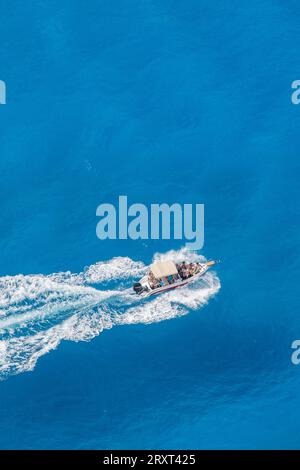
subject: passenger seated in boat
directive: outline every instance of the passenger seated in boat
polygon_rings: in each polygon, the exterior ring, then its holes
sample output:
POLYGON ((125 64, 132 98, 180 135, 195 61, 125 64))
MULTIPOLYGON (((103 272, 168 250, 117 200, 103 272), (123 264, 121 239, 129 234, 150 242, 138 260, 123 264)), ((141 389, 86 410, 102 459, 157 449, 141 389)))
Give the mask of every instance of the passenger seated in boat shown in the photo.
POLYGON ((178 264, 177 262, 176 266, 178 273, 179 276, 181 276, 181 264, 178 264))
POLYGON ((195 273, 196 267, 194 263, 191 263, 190 266, 190 274, 192 277, 195 273))
POLYGON ((183 262, 181 263, 176 265, 178 272, 179 276, 183 279, 185 279, 187 275, 186 264, 187 263, 183 262))
POLYGON ((159 283, 150 270, 148 274, 149 286, 150 284, 151 289, 155 289, 155 288, 159 287, 159 283))
POLYGON ((190 276, 193 276, 195 273, 196 268, 195 264, 191 263, 189 269, 190 276))
POLYGON ((186 268, 183 268, 181 272, 181 275, 182 279, 186 279, 188 276, 188 272, 186 268))

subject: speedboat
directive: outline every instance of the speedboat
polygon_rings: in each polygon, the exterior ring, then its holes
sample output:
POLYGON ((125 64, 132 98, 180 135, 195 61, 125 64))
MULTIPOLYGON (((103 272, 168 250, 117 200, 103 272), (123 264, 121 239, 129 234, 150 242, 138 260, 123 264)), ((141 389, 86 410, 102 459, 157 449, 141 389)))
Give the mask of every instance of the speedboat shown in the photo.
POLYGON ((182 263, 176 263, 172 261, 160 261, 151 265, 146 275, 133 285, 133 289, 136 294, 143 298, 157 294, 186 285, 203 276, 210 267, 218 263, 218 262, 213 260, 203 263, 196 262, 192 263, 180 262, 182 263))

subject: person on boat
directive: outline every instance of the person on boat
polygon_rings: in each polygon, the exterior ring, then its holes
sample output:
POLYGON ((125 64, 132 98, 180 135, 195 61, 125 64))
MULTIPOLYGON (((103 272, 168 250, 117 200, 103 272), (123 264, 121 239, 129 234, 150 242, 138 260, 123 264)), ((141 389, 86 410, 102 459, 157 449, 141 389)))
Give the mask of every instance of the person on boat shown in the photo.
POLYGON ((193 276, 195 273, 195 265, 192 263, 190 263, 189 268, 189 277, 193 276))
POLYGON ((159 283, 151 271, 151 269, 148 274, 149 284, 150 285, 151 289, 155 289, 155 288, 159 287, 159 283))
POLYGON ((188 276, 188 271, 185 266, 182 270, 181 275, 183 279, 186 279, 188 276))

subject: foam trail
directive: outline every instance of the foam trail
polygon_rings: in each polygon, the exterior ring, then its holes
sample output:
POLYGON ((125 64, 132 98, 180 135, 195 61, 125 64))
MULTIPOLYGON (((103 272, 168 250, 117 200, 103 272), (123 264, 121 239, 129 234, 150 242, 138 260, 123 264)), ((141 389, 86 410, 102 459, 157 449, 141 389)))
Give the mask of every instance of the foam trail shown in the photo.
MULTIPOLYGON (((131 283, 146 272, 147 267, 141 262, 136 262, 127 257, 120 257, 104 262, 100 262, 85 268, 81 273, 62 272, 49 275, 7 276, 0 278, 0 378, 4 378, 12 374, 33 370, 39 357, 58 347, 62 340, 87 341, 100 334, 103 330, 111 328, 117 325, 158 322, 184 315, 205 305, 220 289, 220 282, 215 272, 209 271, 200 279, 185 287, 164 293, 150 300, 140 300, 132 294, 131 283)), ((154 260, 172 259, 177 262, 182 261, 205 261, 204 257, 184 249, 155 255, 154 260)))

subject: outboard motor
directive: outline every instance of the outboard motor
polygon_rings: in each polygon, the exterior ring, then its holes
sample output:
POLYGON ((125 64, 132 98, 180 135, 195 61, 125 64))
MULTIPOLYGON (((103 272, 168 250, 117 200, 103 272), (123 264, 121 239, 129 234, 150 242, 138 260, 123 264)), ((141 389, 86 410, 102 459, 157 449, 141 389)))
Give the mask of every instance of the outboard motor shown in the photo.
POLYGON ((140 294, 142 293, 144 289, 142 285, 138 282, 136 283, 134 283, 133 288, 136 294, 140 294))

